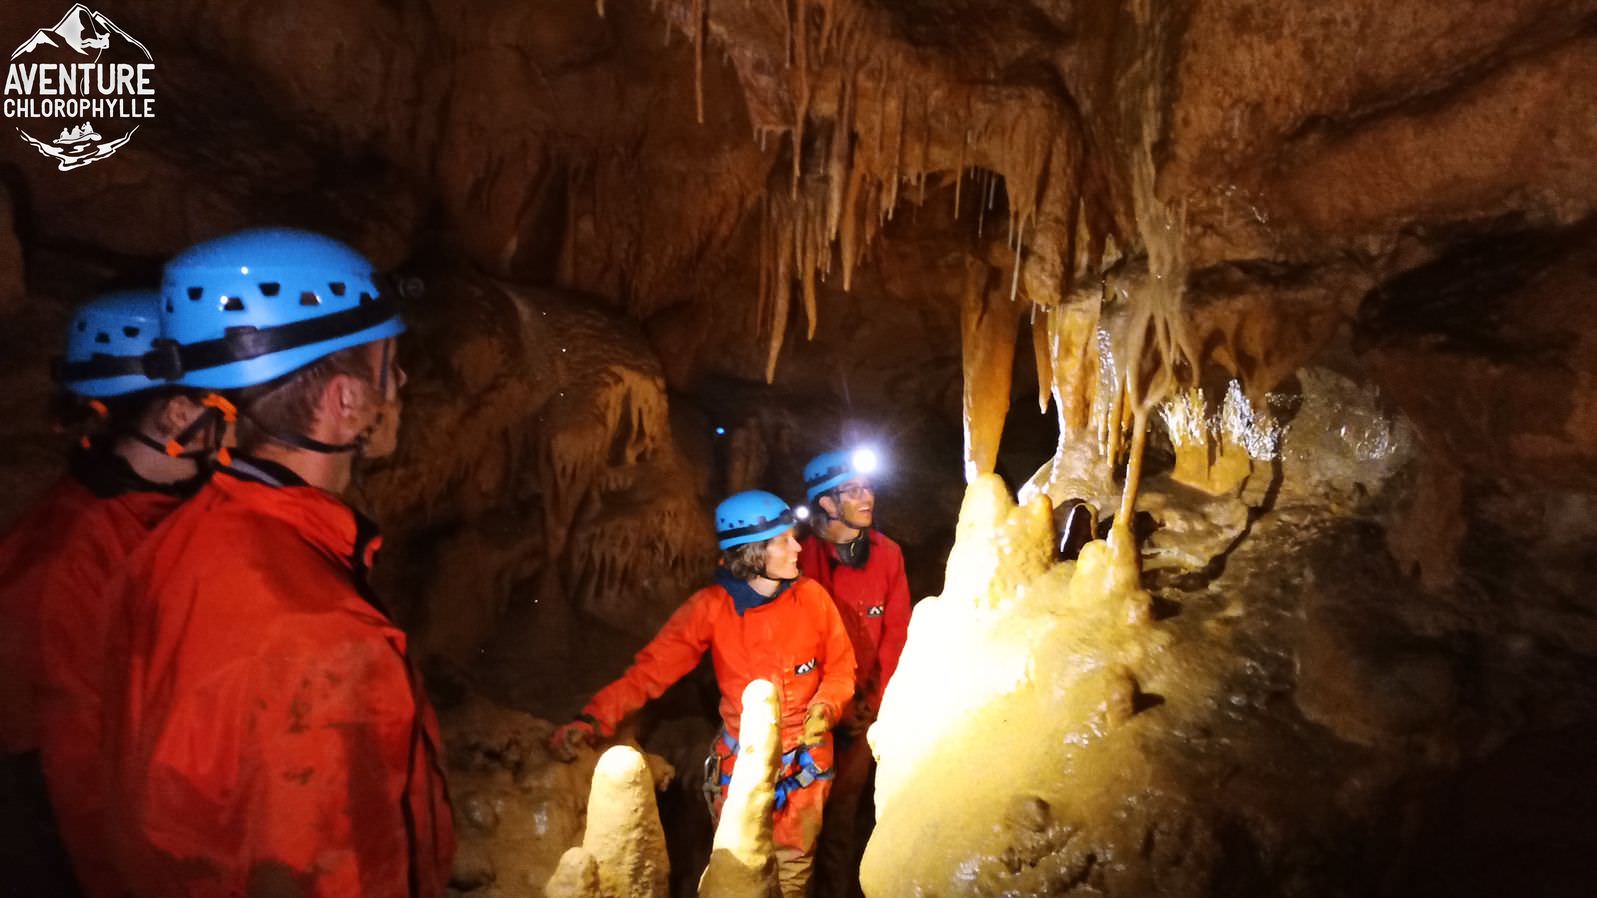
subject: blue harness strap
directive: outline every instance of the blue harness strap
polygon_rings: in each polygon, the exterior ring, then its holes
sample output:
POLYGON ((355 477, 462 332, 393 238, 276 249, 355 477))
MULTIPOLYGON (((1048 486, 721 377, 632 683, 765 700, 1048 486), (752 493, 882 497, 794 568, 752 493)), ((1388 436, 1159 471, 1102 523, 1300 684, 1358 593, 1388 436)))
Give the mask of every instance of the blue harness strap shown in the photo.
MULTIPOLYGON (((784 808, 791 793, 809 786, 817 781, 832 779, 835 773, 831 770, 821 771, 808 750, 808 746, 801 745, 783 754, 780 760, 782 772, 793 771, 779 779, 775 786, 775 809, 779 811, 784 808)), ((734 758, 740 751, 740 745, 724 728, 721 732, 721 740, 734 758)), ((720 785, 724 788, 730 784, 731 776, 723 772, 720 776, 720 785)))

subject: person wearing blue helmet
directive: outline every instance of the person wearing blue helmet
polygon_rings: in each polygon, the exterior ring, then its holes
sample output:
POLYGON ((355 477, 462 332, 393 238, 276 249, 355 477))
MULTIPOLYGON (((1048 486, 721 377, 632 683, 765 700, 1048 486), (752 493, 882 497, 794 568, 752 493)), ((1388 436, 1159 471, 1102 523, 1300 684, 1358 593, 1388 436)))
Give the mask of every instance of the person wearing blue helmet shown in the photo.
MULTIPOLYGON (((63 428, 80 434, 64 475, 0 537, 0 753, 7 756, 6 766, 23 771, 8 779, 28 784, 35 801, 0 801, 35 818, 54 818, 76 861, 76 877, 91 896, 104 890, 110 870, 81 847, 96 840, 97 796, 75 797, 61 787, 74 769, 97 764, 99 693, 104 647, 112 616, 104 589, 133 549, 201 482, 205 456, 222 435, 198 396, 145 376, 141 361, 159 336, 159 294, 152 290, 109 293, 79 306, 70 319, 64 355, 55 361, 56 415, 63 428), (47 785, 54 812, 39 808, 47 785)), ((30 861, 63 856, 56 846, 28 851, 30 861)), ((56 894, 59 881, 23 889, 35 894, 56 894)))
POLYGON ((395 338, 405 329, 394 300, 379 289, 371 263, 353 249, 322 235, 287 229, 257 229, 223 237, 189 248, 166 264, 162 289, 163 342, 147 360, 146 370, 192 388, 222 392, 238 408, 239 450, 131 559, 120 599, 129 626, 108 654, 123 672, 106 716, 117 721, 106 746, 113 823, 107 833, 131 896, 382 895, 443 898, 455 845, 436 720, 408 652, 406 634, 393 622, 367 578, 380 541, 374 524, 342 500, 358 459, 392 449, 404 376, 395 358, 395 338))
POLYGON ((836 602, 858 662, 857 689, 840 725, 832 811, 820 854, 820 880, 835 894, 845 894, 858 872, 858 860, 870 822, 867 792, 874 761, 863 735, 875 718, 906 641, 911 604, 901 547, 875 527, 875 478, 881 461, 872 449, 823 452, 804 467, 805 493, 811 509, 810 532, 802 543, 801 561, 805 574, 820 583, 836 602))
POLYGON ((576 720, 557 729, 550 745, 557 755, 571 761, 578 745, 613 737, 620 722, 695 668, 707 649, 711 654, 719 687, 722 730, 705 765, 712 814, 718 816, 737 752, 743 690, 755 679, 770 681, 779 696, 783 770, 778 785, 773 831, 782 895, 791 898, 804 895, 832 774, 832 727, 854 689, 854 657, 833 601, 817 583, 800 575, 794 516, 787 503, 769 492, 747 490, 727 498, 715 510, 716 529, 722 556, 713 584, 692 595, 642 651, 622 677, 597 693, 576 720))

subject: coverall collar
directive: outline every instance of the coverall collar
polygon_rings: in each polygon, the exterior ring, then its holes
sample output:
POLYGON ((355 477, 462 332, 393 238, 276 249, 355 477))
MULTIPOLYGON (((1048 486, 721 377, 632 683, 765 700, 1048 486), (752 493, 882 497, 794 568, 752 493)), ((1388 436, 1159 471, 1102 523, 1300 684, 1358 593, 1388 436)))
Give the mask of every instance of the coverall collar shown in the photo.
POLYGON ((834 564, 841 563, 855 569, 861 569, 868 563, 871 547, 875 539, 875 529, 869 527, 863 529, 857 537, 845 543, 834 543, 822 537, 821 542, 825 545, 827 554, 834 564))
POLYGON ((783 594, 795 581, 791 580, 778 581, 778 589, 770 596, 765 596, 756 591, 748 582, 734 577, 726 567, 718 567, 715 573, 715 581, 731 596, 737 615, 742 616, 746 611, 765 606, 783 594))
POLYGON ((312 544, 344 560, 350 566, 356 590, 367 603, 387 617, 392 617, 368 583, 368 576, 381 545, 380 529, 375 522, 348 505, 331 492, 310 485, 286 466, 254 456, 235 455, 230 465, 219 468, 218 472, 227 476, 214 479, 219 488, 265 513, 284 520, 312 544))

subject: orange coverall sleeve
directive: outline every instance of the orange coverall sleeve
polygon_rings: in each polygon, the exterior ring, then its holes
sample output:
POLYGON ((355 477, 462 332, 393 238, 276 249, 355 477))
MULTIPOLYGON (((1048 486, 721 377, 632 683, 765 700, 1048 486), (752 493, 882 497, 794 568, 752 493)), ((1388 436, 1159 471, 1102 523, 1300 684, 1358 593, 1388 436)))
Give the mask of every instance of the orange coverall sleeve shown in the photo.
POLYGON ((238 818, 250 829, 244 840, 246 878, 252 891, 289 880, 300 883, 305 897, 405 894, 409 845, 402 803, 413 726, 418 725, 405 663, 382 638, 351 638, 334 632, 311 638, 295 636, 253 660, 240 706, 246 707, 238 818))
POLYGON ((711 603, 719 596, 715 590, 705 590, 696 594, 674 613, 656 636, 636 655, 633 663, 621 677, 599 691, 583 709, 583 713, 594 719, 601 736, 611 736, 622 719, 662 693, 673 684, 695 668, 710 644, 712 633, 711 603))
POLYGON ((869 700, 873 709, 880 709, 883 694, 888 683, 896 671, 907 637, 907 629, 911 613, 911 600, 903 562, 900 556, 888 588, 883 617, 883 628, 878 650, 879 673, 869 700))
POLYGON ((855 687, 856 661, 850 639, 834 602, 819 584, 813 584, 820 600, 816 603, 821 610, 824 653, 821 682, 812 701, 826 704, 833 724, 841 719, 842 707, 853 698, 855 687))

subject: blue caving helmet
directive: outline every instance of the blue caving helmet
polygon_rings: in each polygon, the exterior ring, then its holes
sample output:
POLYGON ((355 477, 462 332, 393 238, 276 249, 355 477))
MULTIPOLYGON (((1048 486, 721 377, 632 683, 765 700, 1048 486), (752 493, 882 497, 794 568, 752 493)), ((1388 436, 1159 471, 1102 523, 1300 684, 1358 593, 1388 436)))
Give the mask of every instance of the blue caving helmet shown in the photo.
POLYGON ((851 450, 826 452, 813 458, 805 466, 803 474, 807 502, 813 503, 818 496, 852 479, 869 476, 877 470, 878 462, 875 452, 867 448, 851 450))
POLYGON ((284 228, 246 230, 198 244, 175 256, 164 268, 162 291, 163 347, 152 367, 157 375, 174 376, 179 385, 209 389, 237 389, 273 381, 337 351, 398 335, 406 329, 393 299, 379 292, 372 264, 352 247, 316 233, 284 228))
POLYGON ((722 501, 717 507, 715 514, 718 545, 722 550, 741 545, 766 540, 791 530, 797 523, 788 504, 778 496, 765 491, 751 490, 735 494, 722 501))
POLYGON ((68 329, 65 353, 58 361, 54 372, 55 378, 65 390, 85 398, 103 398, 120 396, 164 385, 164 381, 152 379, 144 373, 143 358, 160 335, 160 294, 155 290, 111 292, 82 304, 75 312, 68 329))

